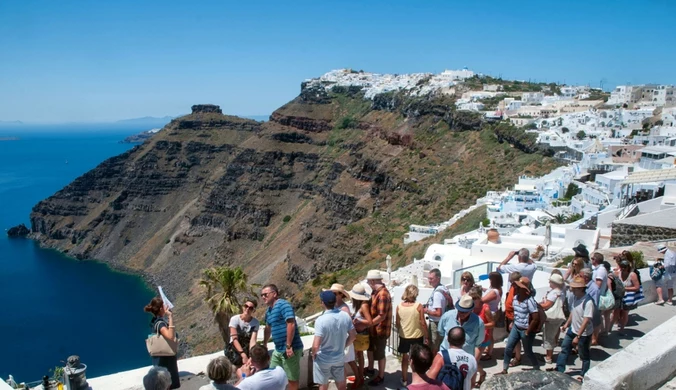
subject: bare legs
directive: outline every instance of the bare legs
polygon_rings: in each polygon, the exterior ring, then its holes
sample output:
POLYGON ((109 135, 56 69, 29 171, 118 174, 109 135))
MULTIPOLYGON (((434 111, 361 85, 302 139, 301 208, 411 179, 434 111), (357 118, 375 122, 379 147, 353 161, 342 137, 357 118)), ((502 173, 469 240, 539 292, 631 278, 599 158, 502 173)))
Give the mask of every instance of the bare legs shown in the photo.
POLYGON ((401 362, 402 379, 403 383, 407 383, 408 373, 409 359, 409 355, 408 353, 404 353, 403 355, 402 353, 402 364, 401 362))

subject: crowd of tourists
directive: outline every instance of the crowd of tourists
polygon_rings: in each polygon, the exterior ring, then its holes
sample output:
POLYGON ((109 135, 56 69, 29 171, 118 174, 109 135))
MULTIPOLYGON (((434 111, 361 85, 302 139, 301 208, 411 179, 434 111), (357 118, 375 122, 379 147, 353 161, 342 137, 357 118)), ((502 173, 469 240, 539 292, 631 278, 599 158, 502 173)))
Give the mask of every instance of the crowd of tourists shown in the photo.
MULTIPOLYGON (((467 390, 481 385, 487 377, 481 362, 502 358, 503 375, 512 367, 521 365, 524 354, 533 369, 540 369, 541 363, 555 365, 546 369, 565 372, 569 354, 577 354, 583 364, 578 379, 582 380, 590 365, 590 348, 611 331, 624 332, 629 313, 643 298, 641 278, 631 253, 625 251, 613 258, 618 267, 612 268, 600 253, 589 254, 583 244, 574 249, 576 255, 564 273, 555 268, 549 277, 549 290, 541 297, 537 297, 532 282, 536 267, 527 249, 511 252, 488 277, 489 287, 481 287, 468 271, 461 275, 461 286, 455 298, 441 282, 441 272, 437 269, 429 270, 428 281, 433 290, 426 304, 418 303, 418 286, 406 285, 400 304, 393 308, 391 295, 379 270, 370 270, 365 278, 371 293, 359 282, 348 291, 338 283, 320 292, 319 299, 324 310, 314 323, 314 336, 311 349, 313 382, 324 390, 332 379, 340 390, 347 389, 347 366, 353 375, 352 388, 381 385, 385 379, 386 349, 394 327, 398 333, 398 352, 401 356, 401 386, 414 390, 467 390), (508 333, 503 356, 493 356, 495 340, 494 331, 501 327, 508 333), (533 351, 534 340, 539 333, 541 337, 546 355, 538 358, 533 351), (503 286, 503 274, 508 274, 509 286, 503 286), (556 359, 553 351, 561 346, 556 359), (509 264, 515 256, 518 262, 509 264)), ((260 323, 253 315, 257 307, 257 300, 249 299, 243 304, 242 313, 234 315, 229 321, 230 339, 223 356, 210 361, 206 371, 212 383, 199 390, 246 389, 298 389, 303 348, 293 306, 281 297, 277 286, 270 284, 262 288, 260 298, 266 306, 263 344, 256 344, 260 323), (272 337, 274 350, 270 356, 265 346, 272 337)), ((659 304, 665 304, 662 293, 667 292, 667 303, 673 304, 673 290, 676 277, 676 254, 663 245, 656 248, 662 256, 651 269, 651 276, 657 287, 659 304)), ((154 357, 153 368, 143 380, 146 390, 166 390, 180 387, 176 355, 154 357)), ((151 329, 167 339, 177 339, 172 314, 157 297, 144 309, 153 314, 151 329)))

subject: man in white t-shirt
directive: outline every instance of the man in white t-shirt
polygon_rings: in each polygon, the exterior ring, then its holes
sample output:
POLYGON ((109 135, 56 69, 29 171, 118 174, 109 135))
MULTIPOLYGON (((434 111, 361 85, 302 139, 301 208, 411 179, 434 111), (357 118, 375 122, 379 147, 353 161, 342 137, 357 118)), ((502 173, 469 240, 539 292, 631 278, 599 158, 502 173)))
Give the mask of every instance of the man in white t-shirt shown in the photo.
POLYGON ((445 364, 443 354, 447 353, 451 364, 457 366, 463 377, 463 390, 468 390, 472 389, 472 377, 476 374, 478 366, 474 355, 470 354, 463 350, 466 335, 464 328, 457 326, 452 328, 448 331, 447 338, 449 349, 438 352, 434 359, 431 367, 427 373, 428 377, 440 380, 439 374, 445 364))
POLYGON ((446 297, 446 295, 450 296, 447 289, 441 282, 441 274, 440 270, 435 268, 429 271, 428 277, 428 281, 434 290, 427 303, 424 313, 428 315, 429 321, 429 334, 430 346, 435 354, 438 350, 444 338, 438 334, 438 326, 441 316, 445 313, 448 303, 446 297))
POLYGON ((278 366, 273 369, 269 369, 270 357, 266 348, 261 345, 256 345, 250 349, 250 359, 248 363, 244 365, 238 370, 238 374, 241 379, 235 386, 241 390, 257 390, 261 389, 272 390, 285 390, 288 383, 288 380, 285 372, 281 366, 278 366))
POLYGON ((512 251, 507 256, 500 264, 497 269, 498 272, 503 273, 519 272, 523 277, 527 277, 529 280, 533 280, 533 276, 536 270, 536 265, 531 262, 529 250, 524 248, 517 251, 512 251), (514 256, 518 256, 518 264, 507 264, 514 256))
POLYGON ((598 252, 594 252, 591 258, 592 268, 591 268, 593 272, 592 279, 600 289, 600 295, 602 296, 606 293, 607 289, 607 280, 608 272, 603 264, 604 258, 602 254, 598 252))
POLYGON ((590 367, 590 350, 591 338, 593 331, 593 326, 594 304, 591 297, 586 292, 586 284, 584 280, 581 276, 576 276, 570 284, 570 287, 573 294, 572 304, 570 306, 570 314, 568 319, 561 329, 561 332, 565 334, 561 351, 557 360, 556 370, 563 373, 565 370, 568 356, 571 352, 573 347, 578 346, 578 355, 582 362, 581 376, 583 377, 590 367))

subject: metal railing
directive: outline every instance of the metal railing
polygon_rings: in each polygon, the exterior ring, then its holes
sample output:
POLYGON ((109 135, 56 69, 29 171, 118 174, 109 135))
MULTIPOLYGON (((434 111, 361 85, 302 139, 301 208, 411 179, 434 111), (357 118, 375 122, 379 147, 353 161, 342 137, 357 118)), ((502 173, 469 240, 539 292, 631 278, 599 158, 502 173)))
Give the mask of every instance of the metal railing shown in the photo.
POLYGON ((397 327, 395 321, 392 322, 390 337, 389 335, 389 337, 386 343, 386 347, 390 349, 393 355, 398 357, 401 355, 398 351, 399 343, 399 335, 397 327))

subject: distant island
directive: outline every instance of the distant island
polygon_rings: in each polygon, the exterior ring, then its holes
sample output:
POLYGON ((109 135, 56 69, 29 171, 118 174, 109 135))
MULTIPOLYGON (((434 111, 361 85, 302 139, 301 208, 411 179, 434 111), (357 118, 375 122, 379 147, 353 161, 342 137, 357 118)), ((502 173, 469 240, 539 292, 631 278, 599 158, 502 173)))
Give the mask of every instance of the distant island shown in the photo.
POLYGON ((146 116, 146 117, 127 119, 119 120, 114 123, 118 124, 125 125, 145 126, 154 128, 157 127, 162 127, 170 122, 174 118, 170 116, 158 117, 154 117, 146 116))
POLYGON ((142 143, 156 134, 162 129, 160 128, 155 128, 150 130, 126 137, 124 140, 120 141, 120 143, 142 143))
POLYGON ((0 137, 0 141, 16 141, 20 139, 17 137, 0 137))
POLYGON ((23 125, 23 122, 16 120, 18 121, 0 121, 0 126, 8 126, 23 125))

